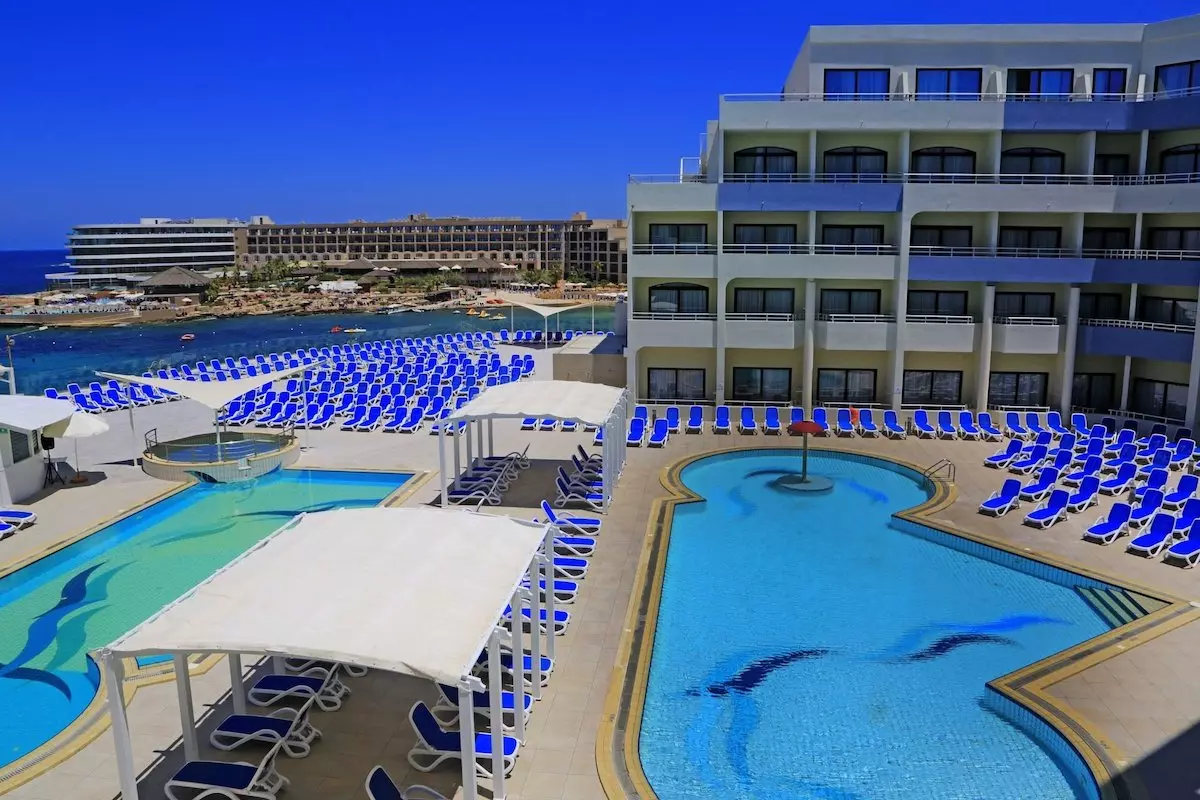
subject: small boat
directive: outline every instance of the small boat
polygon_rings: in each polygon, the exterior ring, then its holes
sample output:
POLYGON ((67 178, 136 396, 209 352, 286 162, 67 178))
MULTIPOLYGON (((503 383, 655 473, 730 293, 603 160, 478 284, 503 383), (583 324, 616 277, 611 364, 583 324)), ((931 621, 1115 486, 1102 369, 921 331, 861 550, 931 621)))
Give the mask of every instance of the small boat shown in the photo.
POLYGON ((344 330, 339 326, 334 325, 330 330, 330 333, 340 333, 344 330))
POLYGON ((347 328, 341 332, 348 334, 352 334, 365 333, 367 329, 361 328, 347 328))
POLYGON ((195 339, 195 335, 191 333, 186 333, 180 336, 180 341, 185 341, 183 342, 192 341, 195 339))
POLYGON ((481 313, 478 316, 479 319, 489 319, 492 317, 491 316, 486 310, 481 313))
POLYGON ((467 310, 467 315, 474 316, 478 315, 479 312, 474 308, 472 307, 467 310))

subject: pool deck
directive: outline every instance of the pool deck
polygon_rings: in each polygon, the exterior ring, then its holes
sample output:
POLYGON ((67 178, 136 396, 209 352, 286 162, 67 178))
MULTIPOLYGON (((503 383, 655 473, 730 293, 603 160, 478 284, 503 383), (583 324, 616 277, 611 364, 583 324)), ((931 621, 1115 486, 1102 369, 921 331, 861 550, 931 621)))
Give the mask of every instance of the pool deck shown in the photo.
MULTIPOLYGON (((595 800, 606 797, 599 778, 596 738, 608 709, 607 698, 653 501, 667 495, 659 480, 663 470, 681 459, 735 447, 796 447, 798 439, 755 436, 674 436, 664 449, 632 449, 579 601, 569 607, 573 618, 567 634, 557 639, 558 661, 550 686, 536 707, 507 795, 522 800, 595 800)), ((1200 613, 1193 606, 1184 623, 1141 643, 1128 641, 1122 651, 1049 687, 1048 691, 1103 742, 1118 766, 1135 765, 1142 798, 1192 797, 1200 786, 1200 765, 1191 757, 1200 738, 1200 633, 1200 613)), ((995 445, 960 442, 821 439, 813 445, 893 457, 924 466, 949 457, 957 466, 957 499, 932 520, 1017 549, 1023 548, 1188 601, 1200 601, 1200 573, 1124 554, 1123 545, 1101 547, 1081 542, 1079 535, 1112 501, 1044 532, 1023 527, 1015 514, 996 521, 974 513, 979 502, 998 487, 1005 476, 980 464, 995 445)), ((459 777, 456 765, 426 775, 410 770, 404 757, 413 740, 406 712, 416 699, 432 699, 432 686, 415 679, 377 672, 348 682, 355 693, 339 713, 314 712, 314 724, 326 734, 306 760, 281 759, 279 770, 293 781, 285 796, 299 800, 357 800, 366 796, 361 784, 370 766, 383 763, 401 784, 426 783, 452 795, 459 777)), ((104 479, 87 485, 60 487, 31 505, 41 516, 38 525, 0 542, 0 566, 39 552, 172 489, 131 466, 108 463, 88 469, 104 479)), ((299 467, 436 471, 436 436, 345 432, 330 430, 300 433, 305 449, 299 467)), ((18 800, 109 800, 118 793, 111 735, 106 730, 34 780, 0 782, 0 794, 18 800)), ((136 765, 143 770, 142 797, 162 797, 161 785, 181 759, 175 687, 169 682, 138 687, 129 712, 136 765)), ((535 466, 516 482, 499 513, 531 517, 538 500, 553 495, 552 470, 591 435, 519 431, 514 422, 496 423, 497 450, 529 449, 535 466)), ((207 421, 203 410, 185 402, 139 410, 138 433, 157 426, 161 440, 202 431, 207 421)), ((111 433, 79 443, 84 466, 128 458, 133 440, 124 414, 113 414, 111 433)), ((223 664, 192 678, 197 715, 210 703, 227 703, 228 673, 223 664)), ((432 502, 436 483, 430 480, 403 502, 407 505, 432 502)), ((550 374, 546 353, 537 352, 540 378, 550 374)), ((218 755, 225 760, 255 757, 253 752, 218 755)))

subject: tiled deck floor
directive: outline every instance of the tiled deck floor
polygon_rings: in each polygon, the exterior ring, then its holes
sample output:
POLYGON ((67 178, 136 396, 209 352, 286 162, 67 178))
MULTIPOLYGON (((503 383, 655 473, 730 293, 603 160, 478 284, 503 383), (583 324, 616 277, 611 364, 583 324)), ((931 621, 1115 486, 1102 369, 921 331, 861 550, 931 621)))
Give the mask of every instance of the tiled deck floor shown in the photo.
MULTIPOLYGON (((508 794, 522 800, 590 800, 604 798, 595 763, 596 739, 652 500, 665 494, 659 482, 660 471, 680 458, 731 447, 796 446, 796 439, 704 434, 673 437, 665 448, 633 450, 579 600, 570 609, 573 619, 567 634, 558 638, 558 663, 551 685, 535 709, 508 794)), ((1191 797, 1200 784, 1191 729, 1200 716, 1200 623, 1193 622, 1052 686, 1052 691, 1100 731, 1126 763, 1147 762, 1140 778, 1151 798, 1191 797)), ((432 687, 411 679, 373 672, 365 679, 349 679, 354 692, 343 711, 313 717, 325 736, 307 760, 280 760, 280 770, 293 780, 287 796, 300 800, 346 800, 366 797, 361 784, 370 766, 380 762, 405 783, 422 782, 451 792, 459 774, 453 765, 427 776, 408 769, 405 756, 412 739, 406 712, 415 699, 431 697, 432 687)), ((1092 510, 1044 532, 1022 527, 1017 516, 995 521, 974 513, 979 501, 1002 483, 1003 475, 980 465, 995 446, 962 442, 850 440, 820 440, 816 445, 892 455, 916 464, 931 464, 946 456, 957 464, 958 501, 938 516, 947 523, 1101 571, 1189 600, 1200 598, 1200 573, 1126 555, 1119 546, 1104 548, 1080 542, 1079 532, 1105 509, 1092 510)), ((302 466, 427 467, 431 462, 433 436, 404 437, 317 431, 302 466)), ((117 790, 111 738, 107 732, 62 765, 10 793, 13 800, 109 800, 117 790)), ((159 749, 178 750, 179 725, 174 687, 171 683, 140 689, 129 708, 138 765, 150 765, 159 749)), ((497 450, 532 443, 531 455, 543 461, 502 513, 530 516, 536 498, 551 490, 547 475, 541 475, 585 438, 566 434, 522 433, 497 423, 497 450)), ((198 713, 229 690, 224 664, 192 680, 198 713)), ((159 797, 166 766, 158 766, 143 779, 142 797, 159 797)), ((437 491, 431 481, 409 503, 429 502, 437 491)))

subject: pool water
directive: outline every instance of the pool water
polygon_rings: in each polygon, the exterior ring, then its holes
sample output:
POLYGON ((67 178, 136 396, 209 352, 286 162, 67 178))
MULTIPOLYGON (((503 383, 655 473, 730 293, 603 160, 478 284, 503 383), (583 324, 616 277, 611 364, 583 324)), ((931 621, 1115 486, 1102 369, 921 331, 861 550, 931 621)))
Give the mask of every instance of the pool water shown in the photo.
POLYGON ((675 507, 640 738, 641 766, 660 800, 720 798, 878 800, 882 798, 1056 800, 1091 797, 1095 788, 1075 784, 1045 748, 983 705, 986 682, 1111 629, 1070 586, 1059 585, 888 526, 892 513, 921 504, 929 496, 914 474, 880 461, 823 453, 810 455, 810 471, 833 478, 833 492, 804 496, 788 489, 800 462, 798 451, 754 451, 703 458, 683 470, 682 481, 705 501, 675 507))
POLYGON ((182 490, 0 580, 0 767, 28 754, 68 727, 91 702, 99 686, 99 671, 86 653, 108 644, 287 522, 296 514, 345 507, 373 507, 409 480, 412 474, 295 470, 282 470, 257 480, 233 484, 198 484, 182 490))

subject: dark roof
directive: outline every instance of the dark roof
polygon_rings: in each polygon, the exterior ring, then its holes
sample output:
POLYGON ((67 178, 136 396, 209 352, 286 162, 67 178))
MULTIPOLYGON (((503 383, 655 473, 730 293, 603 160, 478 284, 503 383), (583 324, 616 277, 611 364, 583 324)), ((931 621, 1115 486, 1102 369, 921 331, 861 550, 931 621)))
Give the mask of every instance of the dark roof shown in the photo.
POLYGON ((141 286, 162 287, 188 287, 205 286, 210 283, 211 279, 195 271, 180 267, 172 267, 155 275, 140 284, 141 286))

